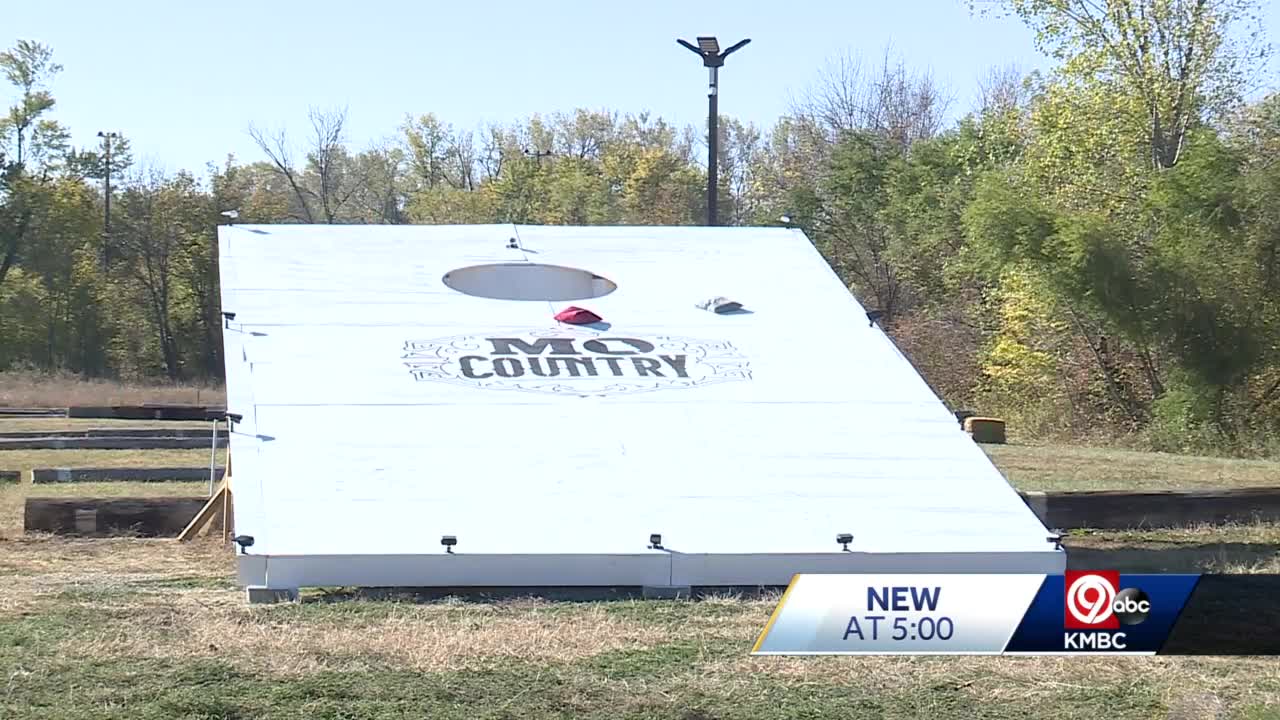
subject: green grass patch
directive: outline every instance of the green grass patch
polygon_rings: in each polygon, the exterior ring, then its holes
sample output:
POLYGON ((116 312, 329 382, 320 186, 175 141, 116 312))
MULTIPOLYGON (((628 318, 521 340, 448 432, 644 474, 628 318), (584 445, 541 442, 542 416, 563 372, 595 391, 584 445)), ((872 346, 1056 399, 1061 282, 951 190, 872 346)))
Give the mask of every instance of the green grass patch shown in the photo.
POLYGON ((38 613, 3 619, 0 623, 0 660, 11 661, 20 656, 31 655, 39 656, 52 653, 57 643, 94 630, 110 620, 109 615, 75 605, 77 598, 69 602, 38 613))
POLYGON ((52 483, 26 486, 26 497, 91 497, 100 498, 123 497, 208 497, 208 481, 196 481, 139 482, 135 481, 52 483))
MULTIPOLYGON (((591 670, 611 680, 652 679, 686 671, 696 664, 709 658, 710 652, 708 648, 691 641, 683 641, 646 649, 632 649, 602 653, 584 663, 591 670)), ((733 651, 742 652, 744 647, 736 647, 720 654, 724 657, 732 656, 733 651)))
POLYGON ((1053 445, 1011 445, 981 445, 1012 485, 1023 490, 1048 491, 1075 490, 1150 490, 1280 486, 1280 462, 1178 455, 1100 448, 1053 445))
MULTIPOLYGON (((0 469, 15 470, 28 470, 36 468, 101 468, 209 467, 210 450, 206 448, 195 449, 158 449, 124 450, 99 449, 91 450, 68 449, 54 450, 0 450, 0 469)), ((218 464, 225 462, 225 451, 219 451, 218 464)))
MULTIPOLYGON (((67 431, 80 432, 99 429, 109 430, 172 429, 212 433, 212 424, 208 421, 131 420, 111 418, 71 418, 49 417, 0 417, 0 432, 67 431)), ((224 422, 220 427, 224 433, 226 426, 224 422)))
POLYGON ((90 604, 119 602, 140 594, 139 589, 116 585, 86 585, 71 587, 61 590, 56 596, 60 603, 73 603, 90 604))
POLYGON ((1226 544, 1231 543, 1265 545, 1273 545, 1280 551, 1280 525, 1265 523, 1212 526, 1208 525, 1180 528, 1155 528, 1120 530, 1100 530, 1078 529, 1069 531, 1066 537, 1068 544, 1074 540, 1127 545, 1162 544, 1226 544))
POLYGON ((1033 717, 1092 720, 1101 714, 1111 720, 1166 716, 1158 685, 1145 679, 1101 681, 1086 686, 1060 682, 1057 688, 1033 694, 1008 693, 991 703, 962 684, 942 679, 924 684, 906 681, 895 686, 857 675, 793 680, 765 673, 704 673, 688 663, 688 652, 662 648, 648 661, 637 655, 626 662, 666 672, 627 673, 624 680, 614 679, 612 670, 581 666, 540 666, 520 662, 485 671, 424 673, 383 668, 366 672, 323 672, 300 676, 272 676, 243 671, 232 661, 62 661, 39 664, 14 678, 0 698, 0 716, 17 719, 66 720, 89 718, 108 720, 230 719, 281 720, 385 720, 409 717, 448 720, 478 718, 538 718, 731 720, 801 718, 985 718, 1017 720, 1033 717))
POLYGON ((190 575, 192 576, 177 576, 136 580, 130 581, 130 585, 139 589, 156 590, 166 590, 170 589, 179 590, 227 590, 236 589, 235 581, 231 578, 224 578, 190 575))
MULTIPOLYGON (((606 603, 604 607, 607 614, 625 620, 657 625, 682 625, 692 622, 728 618, 743 614, 744 602, 727 602, 700 600, 628 600, 606 603)), ((764 596, 762 602, 769 602, 771 598, 780 597, 780 593, 772 593, 764 596)))

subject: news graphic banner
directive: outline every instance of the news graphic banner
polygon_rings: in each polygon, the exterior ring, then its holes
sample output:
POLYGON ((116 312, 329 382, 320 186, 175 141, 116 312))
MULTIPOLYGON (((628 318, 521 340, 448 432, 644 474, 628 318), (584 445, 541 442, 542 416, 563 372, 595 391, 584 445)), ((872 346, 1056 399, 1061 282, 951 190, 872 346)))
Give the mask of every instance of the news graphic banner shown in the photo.
POLYGON ((1133 574, 1100 571, 1069 571, 1062 575, 942 574, 850 575, 796 575, 752 649, 755 655, 862 654, 1213 654, 1280 655, 1280 576, 1245 575, 1133 574))

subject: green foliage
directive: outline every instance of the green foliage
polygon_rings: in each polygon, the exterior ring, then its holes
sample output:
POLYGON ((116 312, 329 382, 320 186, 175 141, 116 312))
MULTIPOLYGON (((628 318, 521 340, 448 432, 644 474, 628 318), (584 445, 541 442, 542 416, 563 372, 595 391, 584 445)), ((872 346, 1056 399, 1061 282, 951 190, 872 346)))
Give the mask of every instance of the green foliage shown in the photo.
POLYGON ((1243 450, 1261 424, 1247 408, 1275 417, 1266 381, 1277 362, 1280 328, 1275 322, 1274 235, 1266 230, 1273 214, 1259 199, 1280 197, 1266 177, 1271 165, 1252 160, 1265 156, 1270 115, 1264 102, 1241 123, 1234 138, 1208 123, 1233 115, 1253 59, 1238 52, 1259 38, 1241 25, 1257 4, 1244 0, 1183 3, 1158 0, 1119 0, 1102 4, 1072 0, 1010 0, 1005 4, 1036 30, 1039 44, 1062 64, 1037 87, 1028 114, 1031 133, 1018 160, 981 178, 963 221, 978 264, 988 276, 1013 266, 1031 269, 1068 314, 1093 359, 1111 407, 1120 410, 1131 426, 1151 422, 1149 437, 1161 448, 1180 445, 1171 439, 1194 436, 1213 446, 1243 450))
POLYGON ((1051 354, 1040 349, 1039 337, 1047 331, 1059 329, 1051 319, 1052 309, 1046 303, 1033 277, 1027 272, 1011 270, 1003 274, 997 290, 999 314, 999 326, 990 341, 983 370, 990 382, 993 390, 1006 396, 1032 399, 1042 395, 1044 389, 1053 386, 1057 363, 1051 354))
POLYGON ((0 285, 0 336, 5 340, 0 345, 0 367, 12 368, 39 361, 44 356, 43 309, 46 305, 46 294, 38 278, 19 268, 10 272, 4 283, 0 285))
POLYGON ((1181 375, 1170 381, 1165 393, 1153 403, 1152 419, 1146 433, 1148 442, 1153 449, 1165 452, 1202 454, 1207 450, 1220 447, 1223 441, 1213 423, 1215 400, 1213 388, 1198 384, 1193 377, 1181 375))
POLYGON ((31 41, 21 40, 10 50, 0 54, 0 73, 20 91, 17 103, 12 106, 5 117, 0 117, 0 152, 9 155, 13 162, 34 172, 50 169, 67 146, 69 134, 61 125, 45 117, 54 107, 55 101, 46 86, 63 67, 53 62, 52 50, 48 47, 31 41))
POLYGON ((1004 0, 1004 4, 1035 30, 1038 47, 1060 62, 1057 71, 1062 79, 1080 91, 1087 100, 1112 102, 1109 113, 1059 114, 1064 124, 1079 120, 1097 121, 1107 115, 1140 125, 1143 132, 1128 136, 1145 144, 1147 157, 1153 168, 1172 168, 1181 158, 1185 136, 1205 115, 1224 111, 1239 101, 1252 73, 1257 71, 1270 52, 1260 25, 1259 0, 1110 0, 1100 3, 1089 0, 1004 0))

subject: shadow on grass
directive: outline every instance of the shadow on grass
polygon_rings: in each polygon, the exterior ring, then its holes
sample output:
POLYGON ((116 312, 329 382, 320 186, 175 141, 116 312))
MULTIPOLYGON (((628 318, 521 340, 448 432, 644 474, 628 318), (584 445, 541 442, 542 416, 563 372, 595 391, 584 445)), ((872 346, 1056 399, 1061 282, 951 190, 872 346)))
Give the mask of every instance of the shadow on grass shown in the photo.
POLYGON ((1237 571, 1241 568, 1270 568, 1270 572, 1280 571, 1280 545, 1268 543, 1179 543, 1172 546, 1155 542, 1147 546, 1124 546, 1107 547, 1102 545, 1074 546, 1068 542, 1066 549, 1069 569, 1104 569, 1135 573, 1193 573, 1237 571))

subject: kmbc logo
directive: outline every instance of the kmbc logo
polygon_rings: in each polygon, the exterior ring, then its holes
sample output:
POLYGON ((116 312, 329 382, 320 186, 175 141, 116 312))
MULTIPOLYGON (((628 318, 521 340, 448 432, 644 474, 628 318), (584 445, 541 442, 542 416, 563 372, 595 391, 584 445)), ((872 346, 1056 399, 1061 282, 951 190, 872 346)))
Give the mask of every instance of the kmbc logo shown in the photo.
POLYGON ((1065 628, 1079 630, 1115 630, 1122 625, 1135 625, 1145 620, 1151 609, 1150 597, 1139 588, 1120 588, 1119 572, 1115 571, 1066 571, 1065 576, 1065 628))

